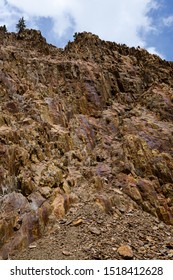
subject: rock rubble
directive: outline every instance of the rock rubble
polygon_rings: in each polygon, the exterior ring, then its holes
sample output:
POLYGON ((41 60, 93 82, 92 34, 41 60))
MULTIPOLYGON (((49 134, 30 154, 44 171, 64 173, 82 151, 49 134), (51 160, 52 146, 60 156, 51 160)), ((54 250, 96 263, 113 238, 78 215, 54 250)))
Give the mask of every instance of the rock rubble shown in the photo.
MULTIPOLYGON (((173 63, 163 60, 158 56, 149 54, 146 50, 139 48, 129 48, 125 45, 100 40, 98 36, 85 32, 77 34, 74 42, 70 42, 63 50, 48 44, 39 31, 27 29, 20 34, 10 33, 0 33, 0 179, 0 254, 4 260, 18 250, 19 252, 44 235, 45 229, 52 234, 53 242, 56 234, 56 225, 70 214, 72 219, 71 225, 77 237, 77 231, 83 241, 79 228, 86 228, 86 250, 89 258, 119 258, 117 250, 122 244, 134 247, 133 252, 127 252, 131 258, 140 258, 145 255, 149 258, 165 257, 172 258, 172 246, 169 239, 162 249, 159 244, 165 236, 162 229, 153 224, 161 236, 152 241, 149 236, 147 241, 140 225, 141 241, 137 245, 127 237, 124 231, 123 243, 118 238, 114 244, 115 250, 106 254, 92 247, 92 240, 99 242, 108 242, 114 237, 110 227, 114 227, 114 219, 128 221, 131 214, 138 218, 138 213, 147 213, 142 215, 143 229, 148 223, 148 219, 157 219, 167 227, 168 237, 172 237, 173 213, 173 69, 173 63), (95 208, 98 225, 86 219, 95 208), (109 235, 107 241, 102 224, 109 220, 105 227, 109 235), (81 209, 85 209, 85 213, 80 213, 81 209)), ((61 252, 65 252, 62 257, 74 257, 68 248, 62 248, 61 252)), ((75 257, 84 257, 75 253, 75 257)), ((130 223, 129 228, 136 225, 130 223)), ((66 224, 62 223, 59 230, 66 224)), ((31 251, 38 250, 38 246, 31 251)))

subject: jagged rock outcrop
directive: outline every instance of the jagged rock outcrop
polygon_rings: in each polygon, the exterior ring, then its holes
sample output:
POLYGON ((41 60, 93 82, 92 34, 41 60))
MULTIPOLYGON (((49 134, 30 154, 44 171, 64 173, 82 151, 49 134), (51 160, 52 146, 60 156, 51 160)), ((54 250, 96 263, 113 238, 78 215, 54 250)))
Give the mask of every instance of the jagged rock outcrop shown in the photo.
POLYGON ((42 235, 47 224, 51 224, 58 219, 64 217, 72 205, 83 203, 89 203, 97 206, 108 214, 122 213, 138 207, 150 213, 166 223, 173 225, 173 82, 173 63, 165 61, 141 48, 130 48, 126 46, 100 40, 98 36, 86 32, 78 34, 74 42, 69 42, 65 49, 60 49, 48 44, 39 31, 31 30, 26 30, 20 34, 10 33, 0 33, 1 48, 0 53, 0 203, 1 208, 0 221, 1 253, 4 259, 15 249, 21 249, 42 235))

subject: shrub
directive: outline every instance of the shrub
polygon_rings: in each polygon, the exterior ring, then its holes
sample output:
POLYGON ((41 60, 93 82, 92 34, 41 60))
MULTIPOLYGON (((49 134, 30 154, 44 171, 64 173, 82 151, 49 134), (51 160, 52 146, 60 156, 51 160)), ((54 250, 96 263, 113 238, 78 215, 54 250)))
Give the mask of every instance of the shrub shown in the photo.
POLYGON ((0 31, 4 33, 8 32, 7 31, 6 25, 2 25, 4 26, 0 26, 0 31))
POLYGON ((74 39, 76 39, 78 35, 78 32, 75 32, 73 36, 74 39))

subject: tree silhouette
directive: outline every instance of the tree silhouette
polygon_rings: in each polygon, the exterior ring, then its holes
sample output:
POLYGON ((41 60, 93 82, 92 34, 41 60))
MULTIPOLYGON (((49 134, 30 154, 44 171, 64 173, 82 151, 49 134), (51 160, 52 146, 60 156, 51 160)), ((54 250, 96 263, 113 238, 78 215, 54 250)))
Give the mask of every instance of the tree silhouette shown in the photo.
POLYGON ((7 31, 6 25, 2 25, 4 26, 0 26, 0 31, 2 31, 4 33, 8 32, 7 31))
POLYGON ((25 21, 23 16, 22 19, 21 17, 16 25, 16 28, 19 33, 25 30, 26 26, 25 21))

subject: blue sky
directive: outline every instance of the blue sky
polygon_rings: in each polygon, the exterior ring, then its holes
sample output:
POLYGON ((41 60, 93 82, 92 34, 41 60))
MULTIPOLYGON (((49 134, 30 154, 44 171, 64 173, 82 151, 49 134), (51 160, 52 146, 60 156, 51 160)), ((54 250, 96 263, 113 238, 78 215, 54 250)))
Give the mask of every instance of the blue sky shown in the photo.
POLYGON ((172 45, 173 37, 173 0, 28 0, 0 0, 0 25, 6 24, 8 31, 15 31, 16 24, 21 17, 24 16, 28 28, 39 29, 48 42, 60 47, 64 47, 69 40, 73 40, 73 36, 74 32, 88 31, 97 34, 102 39, 112 41, 119 43, 124 43, 129 46, 140 46, 146 49, 152 53, 156 53, 166 60, 173 60, 173 49, 172 45))

